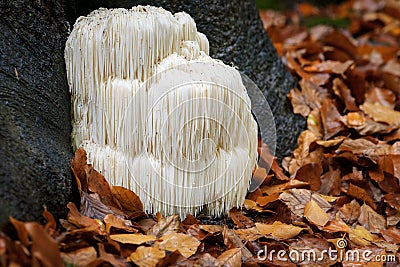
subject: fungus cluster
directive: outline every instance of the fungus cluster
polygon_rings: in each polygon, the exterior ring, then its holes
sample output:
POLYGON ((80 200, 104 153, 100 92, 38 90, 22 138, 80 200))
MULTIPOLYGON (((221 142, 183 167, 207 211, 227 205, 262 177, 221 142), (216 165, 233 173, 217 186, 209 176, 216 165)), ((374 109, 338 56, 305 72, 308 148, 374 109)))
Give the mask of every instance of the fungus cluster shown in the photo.
POLYGON ((189 213, 196 214, 206 205, 208 214, 217 216, 243 203, 257 158, 257 125, 251 114, 251 104, 238 70, 208 56, 209 44, 205 35, 197 31, 194 20, 184 12, 173 14, 163 9, 149 6, 138 6, 131 9, 100 9, 78 19, 66 43, 65 56, 69 86, 72 97, 73 127, 72 137, 74 149, 82 147, 88 152, 88 162, 103 174, 110 184, 124 186, 137 193, 148 211, 169 214, 178 213, 182 217, 189 213))

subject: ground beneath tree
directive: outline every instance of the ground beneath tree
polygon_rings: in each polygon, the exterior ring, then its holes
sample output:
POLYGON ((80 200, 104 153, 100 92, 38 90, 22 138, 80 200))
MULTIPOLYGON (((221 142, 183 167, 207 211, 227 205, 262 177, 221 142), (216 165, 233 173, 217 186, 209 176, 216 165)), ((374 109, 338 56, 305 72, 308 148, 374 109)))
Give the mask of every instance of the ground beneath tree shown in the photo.
POLYGON ((14 232, 0 233, 0 265, 8 266, 131 266, 263 266, 398 266, 400 257, 400 115, 400 3, 395 1, 355 0, 335 6, 320 8, 306 4, 297 5, 294 10, 281 13, 269 10, 260 12, 264 25, 280 56, 299 83, 299 88, 294 88, 288 96, 292 103, 294 112, 306 117, 308 129, 299 136, 298 145, 290 157, 285 158, 280 167, 264 145, 259 148, 261 160, 253 178, 263 180, 261 187, 247 196, 243 209, 232 209, 226 218, 212 220, 203 216, 189 216, 182 222, 177 215, 162 218, 159 214, 149 215, 144 212, 140 200, 133 192, 121 187, 110 187, 103 176, 86 163, 86 152, 78 150, 71 165, 81 194, 81 210, 71 203, 67 206, 70 211, 67 219, 57 223, 46 209, 42 215, 47 223, 23 222, 10 218, 14 232))

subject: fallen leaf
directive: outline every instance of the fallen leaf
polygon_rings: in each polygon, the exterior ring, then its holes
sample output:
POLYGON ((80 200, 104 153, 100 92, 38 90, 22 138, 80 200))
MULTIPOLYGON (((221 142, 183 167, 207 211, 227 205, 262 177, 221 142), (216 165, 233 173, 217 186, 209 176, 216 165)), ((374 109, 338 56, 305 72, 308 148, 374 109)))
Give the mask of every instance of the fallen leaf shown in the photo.
POLYGON ((121 206, 121 208, 125 211, 132 212, 143 211, 143 205, 140 199, 135 193, 130 190, 120 186, 114 186, 112 187, 111 188, 111 192, 113 196, 118 202, 121 206))
POLYGON ((40 262, 41 266, 50 267, 65 266, 62 262, 61 255, 58 246, 57 242, 49 236, 49 234, 45 231, 41 225, 35 222, 30 222, 25 224, 26 229, 32 241, 32 245, 31 250, 32 256, 40 262))
POLYGON ((156 266, 160 259, 164 258, 166 254, 164 250, 161 250, 157 247, 146 247, 142 246, 137 248, 135 252, 134 252, 129 256, 128 260, 133 262, 140 267, 151 267, 156 266))
POLYGON ((344 222, 340 219, 337 219, 329 221, 324 227, 323 227, 320 229, 329 233, 346 232, 346 234, 349 230, 349 226, 344 222))
POLYGON ((282 239, 287 239, 292 238, 298 235, 304 229, 300 227, 276 221, 273 224, 269 225, 268 224, 256 223, 256 227, 259 232, 264 235, 270 235, 277 238, 282 239))
POLYGON ((389 73, 395 76, 400 76, 400 65, 397 61, 396 59, 393 59, 389 60, 382 70, 387 73, 389 73))
POLYGON ((71 168, 75 176, 78 185, 78 189, 81 191, 87 192, 87 180, 85 170, 86 165, 87 167, 87 157, 86 152, 83 148, 79 148, 76 152, 71 164, 71 168))
POLYGON ((371 240, 372 241, 377 238, 376 236, 372 234, 366 229, 362 226, 357 225, 355 228, 350 228, 349 233, 349 237, 351 241, 357 245, 362 246, 366 246, 371 244, 371 240))
POLYGON ((360 210, 360 214, 358 219, 359 223, 372 233, 378 233, 382 230, 386 228, 386 221, 383 216, 382 216, 376 212, 369 206, 365 204, 363 204, 360 210))
POLYGON ((263 212, 263 208, 260 206, 254 201, 249 199, 245 199, 244 204, 243 202, 243 206, 246 208, 244 209, 257 211, 259 212, 263 212))
POLYGON ((350 152, 355 155, 364 156, 371 158, 376 160, 381 156, 389 154, 390 148, 391 147, 387 144, 383 143, 379 144, 375 144, 372 142, 368 140, 363 138, 353 140, 351 139, 345 139, 336 151, 335 151, 337 154, 345 152, 350 152))
POLYGON ((307 129, 313 133, 317 139, 322 139, 323 137, 323 129, 321 117, 319 109, 315 109, 311 111, 307 118, 307 129))
POLYGON ((326 211, 325 212, 331 208, 331 206, 324 197, 317 193, 314 193, 309 190, 303 189, 291 189, 284 192, 279 197, 282 202, 284 202, 295 215, 302 217, 304 213, 304 209, 306 205, 310 200, 314 200, 322 210, 326 211))
POLYGON ((393 228, 386 229, 382 229, 380 232, 385 240, 388 242, 396 244, 400 244, 400 229, 399 229, 395 227, 391 227, 393 228))
POLYGON ((111 214, 107 214, 103 220, 105 224, 106 228, 105 229, 108 234, 110 234, 111 228, 114 228, 118 230, 124 230, 124 231, 137 233, 139 231, 135 229, 132 224, 131 221, 120 218, 115 216, 111 214))
POLYGON ((199 228, 207 232, 214 234, 220 232, 222 232, 223 228, 223 226, 219 225, 199 225, 199 228))
POLYGON ((317 86, 311 83, 305 79, 300 80, 300 85, 302 89, 301 91, 297 89, 293 89, 289 92, 288 97, 291 102, 293 109, 294 113, 302 115, 303 117, 307 117, 313 109, 319 109, 322 104, 322 100, 325 96, 325 93, 321 93, 318 91, 325 92, 317 86))
POLYGON ((46 206, 44 206, 44 210, 42 214, 46 221, 45 227, 44 227, 47 232, 51 235, 56 231, 57 225, 56 221, 53 215, 48 211, 46 206))
POLYGON ((321 227, 325 226, 329 220, 329 216, 325 211, 321 209, 315 201, 311 200, 305 205, 304 212, 304 217, 306 217, 308 221, 309 221, 314 224, 321 227))
POLYGON ((232 207, 229 212, 229 216, 233 221, 239 228, 249 228, 253 226, 254 226, 254 222, 246 216, 244 215, 242 211, 235 207, 232 207))
POLYGON ((121 209, 120 205, 114 198, 109 185, 107 181, 102 174, 97 171, 91 166, 87 165, 85 168, 85 171, 87 179, 88 184, 88 188, 91 192, 96 193, 99 195, 101 202, 110 207, 115 207, 113 208, 121 209))
POLYGON ((297 179, 290 179, 288 182, 280 184, 269 186, 265 186, 261 187, 261 191, 266 194, 268 195, 272 195, 280 193, 288 189, 295 188, 300 188, 307 187, 308 185, 308 183, 296 180, 297 179))
POLYGON ((153 235, 159 238, 164 235, 177 232, 177 231, 179 227, 179 216, 177 215, 173 215, 163 218, 149 230, 145 234, 152 235, 153 235))
POLYGON ((81 193, 81 198, 80 213, 85 216, 88 217, 95 219, 102 220, 107 214, 111 214, 114 212, 110 208, 103 203, 97 198, 94 196, 99 196, 96 194, 90 194, 83 191, 81 193))
MULTIPOLYGON (((113 266, 118 267, 125 267, 125 265, 123 262, 119 261, 123 259, 118 260, 115 255, 108 253, 105 251, 104 244, 100 243, 98 243, 99 255, 100 256, 99 259, 100 260, 104 263, 104 262, 109 263, 113 266)), ((98 266, 96 263, 95 266, 98 266)), ((103 265, 105 264, 101 264, 103 265)))
MULTIPOLYGON (((301 133, 298 139, 298 144, 297 148, 293 152, 293 159, 291 159, 286 169, 292 177, 297 170, 297 169, 306 164, 312 162, 320 162, 321 160, 318 150, 316 150, 310 153, 309 147, 313 142, 317 140, 317 138, 315 134, 308 130, 301 133)), ((281 164, 285 167, 284 163, 281 164)))
POLYGON ((345 138, 343 137, 336 137, 336 138, 329 140, 316 140, 315 143, 326 148, 333 147, 338 145, 342 143, 345 138))
POLYGON ((310 66, 304 67, 304 70, 308 72, 319 72, 339 74, 343 75, 346 70, 354 63, 351 59, 345 62, 327 60, 310 66))
POLYGON ((387 225, 389 226, 393 226, 397 225, 400 221, 400 211, 393 209, 387 208, 386 215, 387 213, 387 219, 386 217, 387 225))
POLYGON ((317 191, 320 189, 321 185, 321 180, 322 168, 321 164, 313 162, 305 165, 304 165, 297 170, 295 175, 295 179, 300 181, 307 182, 310 186, 310 190, 313 191, 317 191))
POLYGON ((347 111, 358 111, 359 109, 356 104, 355 99, 351 94, 350 90, 343 80, 339 78, 335 78, 333 81, 333 89, 335 93, 339 96, 345 105, 347 111))
POLYGON ((239 248, 235 248, 228 250, 221 254, 217 259, 220 262, 221 266, 234 267, 238 267, 242 266, 242 256, 241 249, 239 248))
POLYGON ((324 131, 324 140, 329 139, 345 129, 343 124, 341 121, 341 116, 337 109, 332 100, 328 99, 326 99, 323 103, 323 104, 320 110, 321 114, 321 118, 324 131))
POLYGON ((383 198, 383 199, 388 205, 397 210, 400 211, 400 194, 398 193, 387 193, 383 198))
POLYGON ((395 106, 396 99, 396 95, 390 90, 374 86, 374 87, 370 88, 366 93, 365 100, 366 102, 371 104, 375 103, 379 103, 380 105, 388 107, 393 109, 395 106))
POLYGON ((375 209, 376 209, 376 206, 369 194, 362 188, 354 185, 351 183, 350 183, 347 191, 345 192, 350 196, 356 198, 356 199, 361 200, 365 202, 370 206, 375 209))
POLYGON ((360 214, 360 209, 361 207, 356 200, 353 199, 350 203, 345 204, 340 208, 339 212, 340 218, 346 222, 348 224, 353 224, 358 218, 360 214))
POLYGON ((388 123, 390 125, 399 127, 400 125, 400 112, 396 111, 391 108, 387 107, 377 103, 371 104, 373 103, 367 103, 367 102, 360 106, 360 107, 365 113, 372 117, 375 121, 388 123))
POLYGON ((354 58, 358 53, 357 47, 355 45, 348 37, 339 30, 334 29, 330 28, 331 29, 326 29, 324 30, 322 35, 319 39, 323 44, 335 47, 336 49, 341 50, 347 54, 350 58, 354 58))
POLYGON ((199 221, 201 220, 199 220, 194 216, 190 214, 188 214, 184 220, 182 222, 183 225, 194 225, 202 223, 199 221))
POLYGON ((93 261, 97 258, 97 252, 94 247, 86 247, 84 248, 78 249, 71 252, 66 253, 64 252, 61 253, 61 257, 64 262, 72 266, 82 267, 87 266, 93 261))
POLYGON ((162 249, 172 251, 178 250, 185 258, 187 258, 196 253, 196 251, 201 242, 196 239, 196 238, 180 233, 170 233, 168 234, 164 234, 160 240, 156 242, 156 246, 162 249))
POLYGON ((148 242, 154 241, 157 239, 156 236, 152 235, 134 234, 113 234, 115 235, 110 235, 110 237, 111 239, 120 243, 127 244, 134 244, 139 245, 148 242))
POLYGON ((276 201, 279 200, 279 193, 275 193, 271 195, 258 197, 256 201, 260 206, 266 206, 268 204, 276 201))
POLYGON ((340 186, 341 182, 340 177, 341 172, 339 168, 335 170, 331 170, 325 173, 321 178, 321 185, 319 190, 319 194, 320 193, 324 195, 331 195, 335 196, 339 195, 341 191, 340 186))
POLYGON ((247 261, 253 257, 252 253, 249 250, 244 244, 243 240, 236 234, 234 230, 224 227, 222 234, 224 242, 224 243, 228 249, 236 248, 240 248, 241 249, 242 261, 246 262, 247 261))
POLYGON ((215 258, 208 253, 205 253, 201 255, 200 259, 196 262, 196 266, 218 267, 221 266, 221 263, 215 258))
POLYGON ((67 204, 68 209, 69 207, 69 212, 67 216, 68 221, 73 224, 79 227, 85 228, 86 227, 90 227, 94 229, 100 234, 104 233, 102 229, 100 224, 95 220, 87 217, 80 214, 74 203, 71 202, 67 204))
POLYGON ((17 233, 18 238, 24 246, 29 246, 31 242, 29 240, 29 235, 27 229, 26 231, 25 223, 18 220, 12 217, 10 217, 9 220, 14 227, 17 233))

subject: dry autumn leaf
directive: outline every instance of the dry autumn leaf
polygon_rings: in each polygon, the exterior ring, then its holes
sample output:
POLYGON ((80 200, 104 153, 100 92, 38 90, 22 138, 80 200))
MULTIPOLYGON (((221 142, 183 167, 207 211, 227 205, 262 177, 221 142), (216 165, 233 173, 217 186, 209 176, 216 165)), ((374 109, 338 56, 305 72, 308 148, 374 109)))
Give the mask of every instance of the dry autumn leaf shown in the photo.
POLYGON ((327 200, 319 194, 311 192, 310 190, 304 189, 291 189, 284 192, 279 196, 280 200, 284 202, 295 215, 302 217, 304 213, 304 209, 306 205, 310 200, 314 200, 322 210, 327 211, 332 207, 327 200))
POLYGON ((137 266, 142 267, 152 267, 156 266, 160 259, 164 258, 166 254, 164 250, 160 250, 159 248, 155 247, 146 247, 142 246, 137 248, 135 252, 134 252, 129 256, 128 260, 134 262, 137 266))
POLYGON ((242 266, 242 253, 240 248, 234 248, 229 250, 228 250, 221 254, 217 259, 221 265, 221 266, 234 267, 238 267, 242 266))
POLYGON ((78 185, 78 189, 82 191, 87 192, 87 181, 86 177, 85 168, 87 164, 87 157, 86 152, 83 148, 79 148, 76 152, 71 164, 71 168, 75 176, 78 185))
POLYGON ((137 195, 133 192, 130 190, 120 186, 115 186, 111 187, 111 192, 113 196, 119 203, 124 211, 132 212, 143 211, 143 205, 141 201, 137 195))
POLYGON ((87 165, 85 168, 86 177, 87 177, 88 188, 91 192, 96 193, 99 195, 101 202, 110 207, 115 207, 113 208, 121 209, 120 205, 114 197, 112 193, 111 194, 111 189, 107 181, 102 174, 97 171, 91 166, 87 165))
POLYGON ((150 229, 146 232, 149 235, 153 235, 159 238, 164 235, 177 232, 179 225, 179 216, 177 215, 172 215, 162 219, 150 229))
POLYGON ((180 233, 170 233, 162 236, 161 240, 157 241, 155 244, 155 246, 165 250, 173 251, 178 250, 183 256, 187 258, 196 253, 196 251, 201 242, 196 239, 196 238, 180 233))
POLYGON ((35 222, 28 222, 30 223, 25 223, 25 227, 32 241, 32 249, 31 247, 32 256, 40 262, 40 265, 46 267, 53 267, 64 266, 61 257, 57 242, 48 235, 42 227, 41 225, 35 222))
POLYGON ((321 227, 325 226, 329 220, 329 216, 325 211, 321 209, 317 203, 313 200, 311 200, 305 205, 304 210, 304 217, 306 217, 308 221, 309 221, 314 224, 321 227))
POLYGON ((371 207, 366 204, 362 204, 360 211, 360 214, 358 218, 359 223, 372 233, 380 233, 380 231, 385 229, 386 227, 386 221, 383 216, 374 211, 371 207))
POLYGON ((390 125, 399 127, 400 125, 400 112, 388 107, 377 103, 371 104, 373 103, 365 103, 359 107, 364 111, 364 112, 370 116, 376 121, 380 122, 384 122, 390 125))
POLYGON ((349 237, 352 242, 357 245, 362 246, 366 246, 371 244, 371 240, 372 241, 377 238, 376 236, 372 234, 366 229, 362 226, 357 225, 355 228, 350 228, 349 231, 349 237))
POLYGON ((384 239, 388 242, 396 244, 400 244, 400 229, 393 227, 392 228, 386 229, 381 230, 381 233, 384 239))
POLYGON ((236 225, 240 228, 249 228, 253 226, 254 226, 254 222, 246 216, 244 215, 243 211, 239 210, 240 209, 233 207, 229 212, 229 216, 236 225))
POLYGON ((110 237, 111 239, 120 243, 127 244, 132 244, 139 245, 148 242, 155 241, 157 238, 153 235, 133 234, 116 234, 114 235, 110 235, 110 237))
POLYGON ((317 191, 320 189, 321 185, 321 175, 323 171, 322 168, 321 164, 319 163, 312 162, 304 165, 297 170, 295 175, 295 179, 300 181, 307 182, 310 186, 310 190, 313 191, 317 191))
POLYGON ((358 218, 360 214, 360 209, 361 207, 356 200, 353 199, 350 203, 345 204, 340 208, 339 212, 340 218, 349 224, 353 224, 358 218))
POLYGON ((95 248, 93 247, 86 247, 84 248, 78 249, 71 252, 65 253, 61 253, 61 257, 64 262, 70 265, 79 267, 83 267, 87 266, 97 258, 97 252, 95 248))
POLYGON ((69 212, 67 216, 68 221, 73 224, 79 227, 90 227, 94 229, 99 233, 103 233, 103 229, 101 228, 101 224, 95 220, 80 214, 74 203, 70 202, 67 206, 69 208, 69 212))
POLYGON ((277 221, 270 225, 260 223, 256 223, 256 227, 259 232, 264 235, 268 235, 281 239, 287 239, 292 238, 298 235, 303 229, 303 228, 296 226, 277 221))
POLYGON ((111 228, 114 228, 120 230, 124 230, 124 231, 137 233, 139 231, 135 229, 132 224, 131 221, 120 218, 115 216, 111 214, 107 214, 103 220, 105 224, 106 228, 105 229, 108 234, 110 234, 111 228))

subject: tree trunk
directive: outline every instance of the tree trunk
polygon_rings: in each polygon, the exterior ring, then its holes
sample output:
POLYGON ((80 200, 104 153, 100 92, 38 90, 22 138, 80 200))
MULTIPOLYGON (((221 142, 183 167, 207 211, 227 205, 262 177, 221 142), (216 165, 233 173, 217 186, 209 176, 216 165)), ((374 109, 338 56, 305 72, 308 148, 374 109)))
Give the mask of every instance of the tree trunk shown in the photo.
MULTIPOLYGON (((265 32, 256 7, 254 0, 193 0, 189 1, 165 0, 76 0, 67 0, 69 9, 68 15, 72 25, 77 17, 85 15, 94 10, 101 7, 112 8, 118 7, 129 8, 136 5, 149 5, 160 6, 174 13, 184 11, 191 15, 195 20, 198 30, 206 35, 210 44, 210 56, 222 60, 225 64, 238 66, 239 70, 248 76, 260 88, 270 105, 275 119, 277 140, 276 154, 280 160, 291 153, 297 143, 297 137, 305 127, 305 120, 300 116, 293 114, 290 104, 287 98, 287 94, 295 85, 295 81, 278 57, 275 49, 265 32)), ((265 125, 268 121, 259 123, 265 125)), ((261 121, 264 118, 256 118, 261 121)), ((262 139, 268 139, 267 135, 262 139)))
POLYGON ((0 187, 0 223, 7 221, 9 214, 19 219, 30 220, 39 220, 45 204, 52 213, 58 216, 65 215, 67 202, 71 199, 71 179, 69 166, 72 154, 70 142, 70 97, 68 91, 63 53, 68 31, 64 9, 61 1, 34 1, 15 0, 0 2, 0 26, 2 35, 0 39, 0 187))

